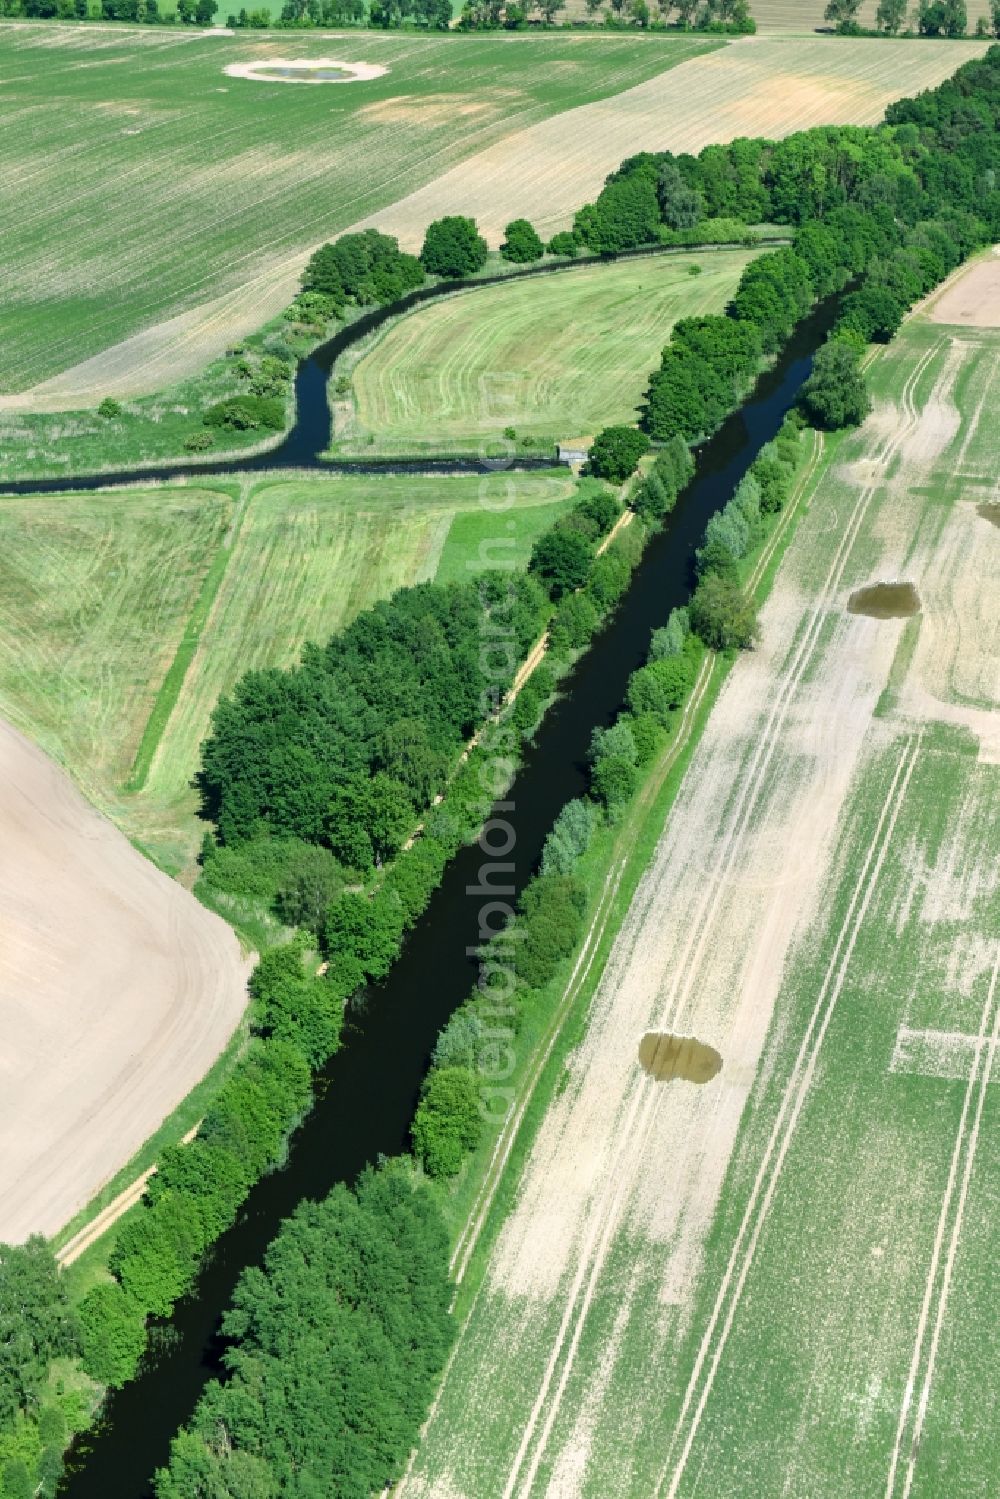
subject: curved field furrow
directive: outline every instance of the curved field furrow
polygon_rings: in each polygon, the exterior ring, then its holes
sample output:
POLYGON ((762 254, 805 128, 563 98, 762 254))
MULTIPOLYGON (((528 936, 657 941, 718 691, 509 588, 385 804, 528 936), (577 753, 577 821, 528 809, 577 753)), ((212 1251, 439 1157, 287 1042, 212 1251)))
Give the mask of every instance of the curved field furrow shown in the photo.
POLYGON ((235 1030, 245 1006, 247 966, 232 930, 148 862, 90 806, 37 748, 0 720, 0 811, 4 832, 0 862, 0 903, 4 911, 4 940, 0 954, 0 1023, 4 1037, 4 1084, 0 1106, 0 1239, 18 1243, 34 1232, 51 1235, 92 1198, 204 1076, 235 1030))
POLYGON ((513 425, 519 438, 547 441, 592 434, 611 421, 634 422, 651 369, 678 318, 722 310, 755 252, 722 250, 596 265, 464 293, 407 315, 388 328, 367 350, 352 372, 354 412, 337 423, 335 447, 365 453, 455 449, 468 451, 513 425))

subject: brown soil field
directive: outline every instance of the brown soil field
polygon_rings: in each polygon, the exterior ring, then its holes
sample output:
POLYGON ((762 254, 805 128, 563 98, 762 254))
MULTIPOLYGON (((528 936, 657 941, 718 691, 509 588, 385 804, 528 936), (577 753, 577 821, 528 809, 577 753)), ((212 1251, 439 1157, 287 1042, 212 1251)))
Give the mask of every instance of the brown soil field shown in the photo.
POLYGON ((967 273, 957 278, 951 278, 941 294, 928 303, 928 315, 931 322, 975 328, 1000 328, 1000 249, 992 258, 978 261, 967 273))
POLYGON ((0 720, 0 1017, 3 1044, 0 1072, 0 1241, 20 1242, 33 1232, 51 1235, 67 1222, 121 1169, 213 1064, 238 1025, 246 1003, 247 963, 230 928, 146 860, 79 795, 66 776, 30 742, 0 720))
MULTIPOLYGON (((743 135, 781 136, 822 123, 875 124, 891 100, 936 85, 984 47, 978 43, 757 38, 745 39, 672 68, 653 79, 600 102, 581 106, 507 136, 393 205, 354 224, 351 229, 373 226, 397 235, 406 248, 419 249, 427 223, 449 212, 474 215, 492 245, 499 245, 505 224, 519 215, 531 218, 545 236, 569 225, 577 208, 598 192, 607 174, 629 155, 643 149, 693 151, 743 135)), ((152 392, 195 371, 279 311, 293 297, 307 253, 276 259, 249 283, 137 334, 23 393, 0 397, 2 408, 58 411, 92 405, 97 396, 125 397, 152 392)))

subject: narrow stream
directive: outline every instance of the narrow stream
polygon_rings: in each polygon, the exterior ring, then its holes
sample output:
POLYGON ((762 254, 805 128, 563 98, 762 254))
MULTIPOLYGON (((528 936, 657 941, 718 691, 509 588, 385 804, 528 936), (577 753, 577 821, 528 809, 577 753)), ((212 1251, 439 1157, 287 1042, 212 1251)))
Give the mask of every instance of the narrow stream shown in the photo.
MULTIPOLYGON (((335 362, 344 351, 391 320, 421 304, 460 292, 546 275, 571 273, 602 263, 592 256, 578 260, 537 266, 502 275, 438 283, 418 288, 390 305, 377 307, 353 320, 299 363, 294 384, 294 423, 283 439, 270 449, 243 457, 182 460, 79 476, 66 475, 24 480, 0 480, 0 495, 60 494, 175 479, 294 469, 329 473, 380 474, 486 473, 501 468, 528 471, 558 467, 555 457, 519 457, 512 461, 446 459, 322 460, 331 440, 331 416, 327 395, 328 379, 335 362)), ((703 250, 716 250, 728 247, 704 246, 650 248, 622 252, 616 259, 689 256, 703 250)), ((768 249, 789 242, 777 239, 766 241, 768 249)))
MULTIPOLYGON (((259 1263, 281 1222, 303 1198, 321 1198, 339 1181, 352 1181, 364 1164, 405 1149, 417 1095, 438 1031, 469 991, 476 975, 465 950, 477 942, 480 900, 465 893, 476 882, 483 855, 475 845, 458 853, 389 977, 347 1021, 342 1048, 322 1072, 316 1106, 291 1141, 287 1164, 255 1187, 237 1222, 216 1245, 192 1293, 179 1304, 157 1353, 136 1381, 109 1399, 99 1426, 76 1441, 60 1493, 68 1499, 148 1499, 153 1471, 165 1462, 176 1429, 188 1420, 206 1381, 218 1372, 218 1324, 243 1268, 259 1263)), ((699 450, 696 474, 660 533, 652 539, 619 610, 563 683, 563 695, 547 715, 507 797, 517 835, 515 884, 520 891, 536 867, 542 844, 561 805, 586 790, 585 758, 594 725, 609 725, 622 704, 628 676, 645 660, 651 631, 690 596, 693 556, 709 517, 724 504, 762 446, 774 436, 811 367, 812 355, 836 317, 836 301, 829 301, 800 325, 775 367, 762 376, 749 401, 699 450)))

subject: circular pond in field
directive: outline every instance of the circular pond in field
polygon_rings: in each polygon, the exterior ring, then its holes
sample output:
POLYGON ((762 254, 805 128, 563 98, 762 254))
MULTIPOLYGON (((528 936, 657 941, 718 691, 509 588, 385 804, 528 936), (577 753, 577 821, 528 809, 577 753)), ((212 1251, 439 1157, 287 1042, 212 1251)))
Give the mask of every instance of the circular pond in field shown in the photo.
POLYGON ((388 70, 385 66, 366 63, 354 63, 322 58, 318 59, 266 59, 251 63, 228 65, 224 71, 229 76, 253 81, 315 84, 360 82, 383 76, 388 70))

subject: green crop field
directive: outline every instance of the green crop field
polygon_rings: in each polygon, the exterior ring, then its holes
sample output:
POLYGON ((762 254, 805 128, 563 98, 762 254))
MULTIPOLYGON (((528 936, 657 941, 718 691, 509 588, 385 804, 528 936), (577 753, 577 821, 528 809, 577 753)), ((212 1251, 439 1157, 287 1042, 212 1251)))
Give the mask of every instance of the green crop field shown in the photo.
POLYGON ((933 321, 959 302, 945 299, 912 322, 870 369, 877 408, 862 430, 831 439, 805 490, 805 511, 764 610, 761 647, 735 664, 693 757, 662 841, 625 919, 581 1038, 536 1134, 514 1147, 524 1166, 504 1183, 461 1295, 469 1313, 403 1496, 594 1495, 652 1499, 878 1495, 891 1499, 991 1499, 1000 1459, 995 1397, 995 1217, 1000 1188, 997 1048, 1000 1043, 1000 630, 995 581, 1000 571, 1000 506, 996 504, 998 331, 933 321), (706 1086, 646 1079, 635 1057, 638 1040, 652 1028, 694 1036, 720 1050, 723 1071, 706 1086), (918 591, 919 612, 907 618, 864 617, 846 607, 861 587, 905 579, 918 591))
POLYGON ((703 39, 571 35, 475 37, 350 32, 327 38, 296 34, 224 36, 174 29, 0 24, 0 73, 4 118, 4 243, 0 295, 5 305, 0 364, 0 392, 16 391, 76 364, 144 327, 243 287, 251 304, 264 304, 274 284, 287 299, 289 267, 297 255, 432 179, 481 148, 549 115, 626 90, 715 45, 703 39), (375 80, 341 85, 295 86, 227 77, 225 65, 277 57, 331 54, 344 60, 378 63, 389 71, 375 80))
POLYGON ((699 254, 646 258, 593 266, 464 293, 406 315, 381 334, 352 369, 353 400, 337 408, 335 448, 367 452, 476 451, 483 444, 494 445, 507 427, 514 427, 517 442, 548 447, 557 439, 592 434, 610 422, 634 422, 648 377, 677 318, 722 310, 754 251, 712 251, 699 254))
POLYGON ((200 839, 190 781, 215 702, 248 668, 291 663, 307 639, 323 639, 367 605, 403 585, 430 577, 470 577, 482 535, 481 514, 492 516, 492 532, 514 540, 513 554, 523 561, 539 528, 553 520, 574 489, 569 476, 496 475, 482 477, 338 477, 247 483, 242 489, 233 481, 27 499, 0 497, 0 714, 19 726, 71 772, 91 800, 172 871, 187 868, 200 839))

